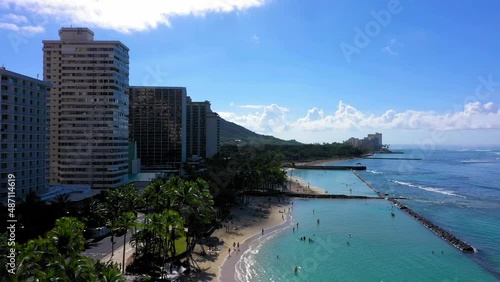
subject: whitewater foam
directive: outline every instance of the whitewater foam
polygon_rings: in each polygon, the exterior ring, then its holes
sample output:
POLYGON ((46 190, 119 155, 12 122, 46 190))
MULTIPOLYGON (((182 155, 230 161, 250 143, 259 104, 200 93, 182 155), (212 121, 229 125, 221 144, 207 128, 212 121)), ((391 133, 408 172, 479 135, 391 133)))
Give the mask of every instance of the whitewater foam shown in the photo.
POLYGON ((465 196, 456 194, 455 193, 451 191, 445 190, 441 188, 427 187, 410 183, 408 182, 399 181, 395 180, 394 183, 401 185, 419 189, 427 191, 432 192, 438 193, 450 196, 460 197, 462 198, 466 198, 465 196))

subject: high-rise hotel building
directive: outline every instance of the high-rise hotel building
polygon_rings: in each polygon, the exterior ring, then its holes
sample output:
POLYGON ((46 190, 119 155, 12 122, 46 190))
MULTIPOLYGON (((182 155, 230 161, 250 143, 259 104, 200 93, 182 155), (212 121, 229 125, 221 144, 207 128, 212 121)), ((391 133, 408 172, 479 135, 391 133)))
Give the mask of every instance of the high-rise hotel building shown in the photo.
POLYGON ((130 139, 137 143, 137 154, 141 161, 141 171, 160 171, 170 169, 177 169, 181 167, 182 163, 186 161, 186 88, 182 87, 161 87, 135 86, 130 88, 130 139))
POLYGON ((125 183, 128 176, 128 162, 129 76, 129 49, 119 41, 94 41, 94 33, 86 28, 63 28, 59 30, 59 40, 43 40, 43 60, 44 80, 52 83, 49 100, 50 122, 49 121, 50 139, 49 145, 50 151, 50 184, 89 184, 93 188, 115 188, 125 183))
POLYGON ((209 101, 199 102, 193 102, 190 97, 188 97, 187 108, 187 120, 186 149, 188 158, 200 157, 204 159, 209 158, 219 151, 220 123, 220 119, 218 115, 212 111, 210 107, 211 105, 209 101))
POLYGON ((7 204, 9 174, 14 175, 15 185, 15 198, 24 199, 29 192, 44 193, 48 188, 46 177, 48 167, 47 150, 47 99, 50 87, 50 83, 9 71, 1 66, 0 71, 0 172, 0 200, 3 204, 7 204))

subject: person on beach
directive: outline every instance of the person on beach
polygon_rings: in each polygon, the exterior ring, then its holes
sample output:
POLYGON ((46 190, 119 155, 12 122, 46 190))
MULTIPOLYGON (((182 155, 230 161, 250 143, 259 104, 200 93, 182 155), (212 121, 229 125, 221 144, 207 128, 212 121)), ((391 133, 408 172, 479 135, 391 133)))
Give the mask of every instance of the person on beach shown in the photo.
POLYGON ((295 227, 293 227, 293 233, 295 233, 295 227))
POLYGON ((231 248, 228 248, 228 252, 230 258, 231 256, 231 248))
POLYGON ((240 245, 238 241, 237 246, 237 250, 239 253, 240 249, 240 245))
POLYGON ((262 229, 262 235, 264 235, 264 229, 262 229))
POLYGON ((319 225, 320 224, 320 220, 318 218, 317 220, 317 224, 319 225))

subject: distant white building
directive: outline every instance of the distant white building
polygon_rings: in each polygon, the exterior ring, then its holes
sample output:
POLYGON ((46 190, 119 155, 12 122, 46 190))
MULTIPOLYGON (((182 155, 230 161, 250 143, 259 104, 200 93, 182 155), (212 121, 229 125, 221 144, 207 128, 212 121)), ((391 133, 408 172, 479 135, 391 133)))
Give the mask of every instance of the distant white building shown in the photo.
POLYGON ((382 134, 380 133, 376 133, 372 134, 368 134, 368 136, 362 139, 352 137, 343 143, 347 143, 357 148, 369 148, 375 151, 381 150, 383 145, 382 140, 382 134))

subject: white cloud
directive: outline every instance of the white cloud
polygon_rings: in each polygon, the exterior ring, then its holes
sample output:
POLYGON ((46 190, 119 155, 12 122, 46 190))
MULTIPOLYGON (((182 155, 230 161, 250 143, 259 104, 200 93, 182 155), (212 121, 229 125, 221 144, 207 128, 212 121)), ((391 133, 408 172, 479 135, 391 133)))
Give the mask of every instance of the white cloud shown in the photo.
POLYGON ((383 52, 394 56, 398 56, 400 54, 396 50, 402 47, 404 45, 402 44, 394 38, 388 42, 387 46, 384 47, 380 50, 383 52))
POLYGON ((265 105, 238 105, 237 107, 241 108, 256 109, 263 109, 267 106, 265 105))
POLYGON ((30 25, 22 26, 16 25, 18 24, 10 23, 0 22, 0 29, 10 30, 11 31, 16 32, 20 34, 28 36, 36 33, 40 33, 44 31, 44 28, 41 26, 34 26, 30 25))
POLYGON ((170 25, 170 18, 177 16, 185 16, 189 15, 202 16, 208 13, 225 13, 236 12, 264 5, 267 0, 184 0, 180 1, 170 0, 144 0, 140 1, 112 0, 84 1, 76 0, 2 0, 2 6, 8 6, 15 11, 22 11, 43 16, 48 16, 60 23, 66 24, 71 23, 74 25, 86 25, 115 30, 126 33, 153 29, 160 25, 170 25))
POLYGON ((272 134, 278 132, 282 132, 288 129, 288 125, 286 121, 286 114, 289 110, 287 108, 279 106, 275 104, 270 104, 272 105, 263 106, 260 111, 248 114, 240 115, 230 112, 218 112, 219 115, 225 119, 238 124, 258 133, 265 134, 272 134))
POLYGON ((255 34, 253 34, 252 39, 251 39, 254 44, 259 44, 260 42, 260 37, 255 34))
POLYGON ((400 112, 390 109, 380 115, 366 114, 352 106, 340 101, 335 112, 325 115, 325 111, 315 107, 307 111, 305 116, 294 121, 286 118, 287 108, 274 104, 263 107, 260 111, 244 115, 229 112, 219 113, 223 118, 241 125, 256 132, 264 134, 283 135, 284 131, 292 130, 296 133, 306 135, 316 132, 325 132, 343 130, 436 130, 450 131, 490 129, 500 129, 500 112, 493 102, 482 104, 478 102, 472 102, 463 106, 463 110, 446 114, 441 114, 430 111, 420 111, 408 110, 400 112))
POLYGON ((10 13, 1 17, 0 16, 0 21, 6 22, 21 23, 27 23, 28 21, 28 20, 25 16, 21 15, 18 15, 10 13))

